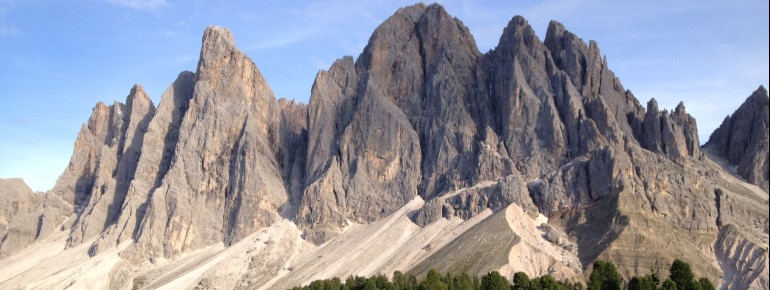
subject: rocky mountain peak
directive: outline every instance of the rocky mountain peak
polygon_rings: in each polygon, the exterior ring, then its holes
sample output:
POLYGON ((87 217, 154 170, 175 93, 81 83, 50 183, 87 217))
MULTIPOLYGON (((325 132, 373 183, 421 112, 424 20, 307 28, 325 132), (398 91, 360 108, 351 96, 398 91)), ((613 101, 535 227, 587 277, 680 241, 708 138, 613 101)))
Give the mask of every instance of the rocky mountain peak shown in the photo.
POLYGON ((458 19, 451 17, 441 5, 435 4, 428 6, 418 4, 400 9, 380 25, 375 30, 358 62, 363 61, 362 65, 373 70, 384 68, 385 63, 394 61, 395 57, 415 56, 423 58, 425 64, 434 64, 437 57, 443 57, 442 53, 449 48, 460 49, 460 48, 478 51, 472 36, 466 27, 458 19))
POLYGON ((566 35, 573 37, 578 37, 567 30, 563 24, 555 20, 550 20, 547 28, 546 39, 549 40, 553 40, 562 38, 566 35))
MULTIPOLYGON (((512 18, 504 29, 504 30, 499 42, 502 45, 509 45, 518 46, 523 44, 523 46, 533 50, 537 49, 536 45, 538 46, 542 46, 540 39, 524 17, 517 15, 512 18)), ((516 48, 512 49, 516 51, 516 48)))
POLYGON ((567 30, 563 24, 557 21, 550 21, 547 29, 545 38, 544 42, 547 47, 553 52, 557 52, 568 48, 572 46, 585 47, 585 42, 576 35, 571 32, 567 30))
POLYGON ((677 114, 686 114, 684 103, 681 100, 676 107, 674 111, 677 114))
POLYGON ((126 100, 126 105, 130 107, 132 106, 130 104, 136 101, 145 103, 149 101, 150 102, 151 102, 150 98, 143 88, 140 84, 135 84, 130 90, 129 94, 126 100))
MULTIPOLYGON (((105 131, 104 129, 107 125, 109 121, 110 117, 111 106, 107 106, 107 105, 100 101, 95 105, 89 118, 87 122, 87 127, 90 132, 95 135, 99 135, 100 133, 105 131)), ((104 140, 104 136, 102 136, 101 140, 104 140)))
POLYGON ((762 85, 760 85, 747 99, 745 102, 748 106, 753 105, 760 109, 767 106, 769 101, 768 96, 768 92, 766 88, 762 85))
MULTIPOLYGON (((566 29, 563 24, 552 20, 549 24, 544 42, 545 46, 549 49, 556 66, 567 73, 575 87, 588 97, 596 97, 601 86, 602 76, 606 69, 606 63, 601 57, 598 45, 592 40, 587 44, 579 37, 566 29)), ((609 80, 614 79, 613 74, 609 80)))
POLYGON ((202 41, 199 60, 196 75, 200 79, 218 82, 214 85, 221 85, 223 73, 231 73, 231 75, 248 74, 257 69, 253 63, 236 47, 234 38, 229 29, 216 26, 210 26, 205 29, 202 41))
POLYGON ((208 26, 205 30, 202 38, 201 59, 209 59, 225 53, 229 50, 236 49, 234 36, 229 29, 217 26, 208 26))
POLYGON ((674 110, 670 112, 666 109, 660 111, 656 100, 653 97, 647 104, 647 109, 645 113, 643 121, 641 122, 642 132, 637 132, 639 143, 646 149, 658 153, 664 154, 671 160, 681 165, 687 163, 691 157, 700 158, 699 142, 696 122, 694 118, 686 112, 683 102, 680 102, 674 110))
POLYGON ((751 183, 758 185, 766 191, 770 190, 768 167, 768 156, 770 144, 768 131, 770 127, 769 114, 770 101, 767 90, 761 85, 744 102, 734 113, 726 118, 723 122, 710 136, 708 141, 704 147, 725 158, 730 165, 736 166, 737 173, 751 183))
POLYGON ((659 110, 659 106, 657 100, 654 98, 652 98, 648 101, 647 106, 647 112, 658 112, 659 110))
POLYGON ((402 17, 407 17, 413 19, 418 19, 420 15, 424 13, 428 6, 421 2, 413 5, 399 8, 392 16, 385 21, 385 23, 391 20, 391 18, 395 16, 402 17))

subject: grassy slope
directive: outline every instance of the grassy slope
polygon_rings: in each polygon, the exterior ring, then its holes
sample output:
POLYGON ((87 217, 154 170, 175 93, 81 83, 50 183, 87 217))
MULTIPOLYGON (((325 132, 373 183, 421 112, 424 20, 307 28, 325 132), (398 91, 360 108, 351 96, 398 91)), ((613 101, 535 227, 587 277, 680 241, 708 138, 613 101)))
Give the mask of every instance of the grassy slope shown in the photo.
POLYGON ((425 275, 432 267, 442 273, 462 271, 472 275, 483 275, 490 271, 495 270, 508 263, 508 254, 511 248, 519 242, 519 238, 511 229, 505 219, 505 210, 500 210, 464 233, 454 240, 409 270, 408 273, 418 276, 425 275))

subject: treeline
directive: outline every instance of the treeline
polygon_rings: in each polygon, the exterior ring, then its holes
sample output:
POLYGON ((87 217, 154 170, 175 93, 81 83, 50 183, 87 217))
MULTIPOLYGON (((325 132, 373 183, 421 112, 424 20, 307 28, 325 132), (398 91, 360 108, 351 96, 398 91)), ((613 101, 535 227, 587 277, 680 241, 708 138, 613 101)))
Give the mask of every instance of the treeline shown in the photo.
MULTIPOLYGON (((385 275, 378 275, 370 277, 350 276, 344 282, 337 278, 313 281, 307 286, 293 288, 290 290, 585 290, 617 290, 624 289, 624 282, 615 265, 609 261, 598 260, 593 265, 593 270, 586 285, 564 281, 558 281, 549 274, 530 278, 526 273, 518 272, 512 276, 510 282, 497 271, 490 272, 480 278, 463 272, 455 273, 448 272, 444 276, 434 269, 430 270, 425 279, 419 281, 415 276, 404 274, 399 271, 394 272, 392 281, 385 275)), ((659 275, 655 274, 631 278, 625 286, 630 290, 715 290, 712 282, 706 278, 696 279, 688 263, 676 259, 670 267, 670 275, 661 283, 659 275)))

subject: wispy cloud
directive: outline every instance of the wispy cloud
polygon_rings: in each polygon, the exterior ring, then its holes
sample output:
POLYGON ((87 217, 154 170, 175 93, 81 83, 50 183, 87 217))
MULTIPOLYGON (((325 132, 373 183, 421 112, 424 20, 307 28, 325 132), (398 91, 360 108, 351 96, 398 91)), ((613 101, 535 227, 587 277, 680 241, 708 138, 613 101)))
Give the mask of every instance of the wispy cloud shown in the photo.
POLYGON ((20 126, 26 127, 30 125, 30 123, 28 120, 19 118, 11 118, 7 121, 10 123, 15 125, 20 126))
POLYGON ((8 22, 5 14, 12 9, 15 3, 10 0, 0 0, 0 22, 6 22, 4 23, 0 23, 0 37, 10 37, 17 36, 21 34, 21 32, 15 25, 11 24, 7 24, 8 22))
POLYGON ((170 4, 165 0, 107 0, 109 3, 137 10, 152 11, 165 7, 170 6, 170 4))
POLYGON ((251 51, 265 49, 270 49, 283 47, 289 45, 303 41, 312 36, 313 32, 309 30, 304 31, 299 31, 275 37, 252 44, 246 45, 244 49, 246 51, 251 51))
POLYGON ((9 37, 16 36, 20 35, 20 31, 16 26, 12 25, 0 24, 0 37, 9 37))

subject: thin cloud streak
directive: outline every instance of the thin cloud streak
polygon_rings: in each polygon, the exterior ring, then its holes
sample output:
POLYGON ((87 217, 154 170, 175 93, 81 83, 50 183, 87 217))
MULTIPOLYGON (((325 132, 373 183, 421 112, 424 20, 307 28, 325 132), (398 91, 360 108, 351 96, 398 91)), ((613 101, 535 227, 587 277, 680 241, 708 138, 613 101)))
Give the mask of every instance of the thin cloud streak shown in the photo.
POLYGON ((315 33, 307 30, 305 31, 293 33, 279 37, 268 38, 267 40, 245 46, 243 50, 246 51, 251 51, 267 49, 271 49, 283 47, 287 46, 306 40, 315 33))
POLYGON ((116 5, 138 10, 151 11, 169 6, 171 5, 165 0, 108 0, 109 3, 116 5))
POLYGON ((8 37, 19 36, 20 34, 20 30, 15 26, 2 24, 4 25, 0 25, 0 36, 3 37, 8 37))

